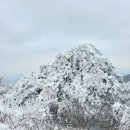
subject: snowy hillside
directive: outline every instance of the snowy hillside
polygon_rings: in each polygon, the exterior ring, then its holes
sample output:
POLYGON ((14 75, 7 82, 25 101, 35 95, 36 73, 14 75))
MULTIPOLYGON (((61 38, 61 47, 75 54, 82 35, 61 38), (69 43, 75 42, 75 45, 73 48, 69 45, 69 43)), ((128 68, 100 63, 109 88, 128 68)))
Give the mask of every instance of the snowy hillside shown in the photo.
POLYGON ((1 100, 2 103, 1 112, 11 116, 11 120, 7 117, 8 122, 16 122, 7 124, 12 124, 14 128, 23 128, 28 130, 45 129, 47 130, 52 129, 52 130, 58 127, 70 129, 74 128, 85 129, 92 127, 97 127, 107 129, 129 129, 130 124, 129 119, 130 119, 128 114, 129 112, 129 107, 124 103, 124 99, 123 94, 126 88, 122 78, 115 72, 111 62, 104 58, 98 50, 93 46, 89 44, 85 44, 73 49, 72 49, 64 54, 59 54, 56 58, 55 62, 51 65, 45 65, 40 67, 39 71, 31 73, 31 74, 26 76, 17 82, 9 93, 6 94, 6 97, 1 100), (6 113, 4 111, 6 107, 6 113), (125 110, 125 112, 122 111, 125 110))
POLYGON ((124 99, 122 98, 127 105, 130 106, 130 82, 127 82, 125 86, 125 89, 123 95, 124 99))
POLYGON ((9 127, 9 126, 2 124, 0 124, 0 130, 11 130, 9 127))

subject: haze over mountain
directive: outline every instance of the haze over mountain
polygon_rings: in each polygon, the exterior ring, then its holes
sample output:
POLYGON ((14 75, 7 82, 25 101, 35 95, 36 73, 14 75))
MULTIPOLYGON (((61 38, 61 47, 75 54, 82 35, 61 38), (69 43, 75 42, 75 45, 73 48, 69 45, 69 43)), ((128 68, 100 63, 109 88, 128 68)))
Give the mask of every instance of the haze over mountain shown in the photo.
POLYGON ((123 76, 125 82, 129 82, 130 80, 130 74, 123 76))

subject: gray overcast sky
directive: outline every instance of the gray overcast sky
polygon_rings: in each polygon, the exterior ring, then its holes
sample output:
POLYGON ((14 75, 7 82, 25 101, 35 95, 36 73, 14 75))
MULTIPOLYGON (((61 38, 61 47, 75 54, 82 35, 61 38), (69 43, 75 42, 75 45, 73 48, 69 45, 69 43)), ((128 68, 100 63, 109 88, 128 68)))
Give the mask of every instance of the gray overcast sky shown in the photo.
POLYGON ((70 48, 78 45, 84 43, 90 43, 96 46, 113 64, 117 68, 117 72, 123 75, 129 73, 130 73, 130 59, 129 61, 130 52, 130 0, 66 0, 0 0, 0 76, 9 77, 14 77, 22 75, 30 72, 37 69, 41 64, 45 64, 52 63, 56 54, 62 52, 70 48))

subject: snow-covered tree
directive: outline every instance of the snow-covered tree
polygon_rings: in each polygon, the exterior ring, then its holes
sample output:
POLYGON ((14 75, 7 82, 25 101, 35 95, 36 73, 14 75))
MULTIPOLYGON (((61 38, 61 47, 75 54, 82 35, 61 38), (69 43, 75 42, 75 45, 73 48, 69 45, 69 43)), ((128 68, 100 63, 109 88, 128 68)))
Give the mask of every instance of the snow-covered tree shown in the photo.
POLYGON ((12 88, 12 84, 10 83, 5 82, 3 77, 0 77, 0 96, 2 96, 7 93, 8 93, 11 88, 12 88))
POLYGON ((114 104, 118 102, 118 103, 122 104, 124 100, 123 99, 122 94, 124 90, 124 85, 122 77, 117 74, 114 69, 110 61, 102 56, 99 50, 96 49, 93 45, 87 44, 83 44, 76 48, 72 49, 64 54, 59 54, 56 58, 55 62, 51 65, 45 65, 40 67, 39 71, 31 73, 31 74, 26 76, 15 84, 12 92, 7 94, 5 100, 3 100, 4 104, 11 109, 16 108, 20 108, 26 109, 26 113, 30 112, 31 113, 35 113, 36 115, 45 115, 39 118, 44 121, 46 120, 46 124, 58 124, 59 126, 70 127, 88 128, 93 125, 98 125, 103 127, 112 128, 116 128, 120 126, 120 120, 117 120, 117 115, 113 113, 114 108, 114 104))

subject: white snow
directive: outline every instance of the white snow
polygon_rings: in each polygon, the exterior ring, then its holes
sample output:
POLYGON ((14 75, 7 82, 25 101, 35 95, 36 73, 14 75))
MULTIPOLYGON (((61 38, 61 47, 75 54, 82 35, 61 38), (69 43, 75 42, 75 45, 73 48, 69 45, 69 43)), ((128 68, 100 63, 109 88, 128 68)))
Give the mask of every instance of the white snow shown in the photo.
POLYGON ((0 130, 11 130, 8 125, 0 124, 0 130))
MULTIPOLYGON (((67 126, 72 127, 75 125, 81 125, 85 127, 86 123, 91 123, 87 125, 91 125, 95 120, 99 120, 100 124, 105 121, 107 122, 105 125, 110 121, 113 122, 115 121, 123 123, 129 127, 129 122, 124 119, 130 120, 130 117, 126 114, 129 113, 129 108, 121 103, 121 101, 125 99, 123 93, 124 89, 126 90, 124 83, 121 77, 115 72, 114 68, 109 60, 102 57, 100 52, 93 46, 89 44, 84 44, 67 52, 64 54, 59 54, 56 58, 55 62, 51 65, 47 65, 41 66, 39 70, 30 74, 25 76, 14 85, 12 91, 6 94, 4 98, 0 100, 2 101, 1 105, 5 107, 0 108, 1 116, 6 116, 8 122, 12 123, 12 120, 18 128, 26 128, 34 130, 38 127, 42 129, 48 129, 47 126, 51 126, 56 125, 53 121, 55 120, 60 122, 63 126, 67 126), (123 107, 127 111, 123 112, 123 107), (6 108, 5 111, 1 108, 6 108), (12 117, 11 121, 9 117, 12 117), (47 124, 44 123, 47 122, 47 124)), ((90 130, 101 130, 100 126, 95 128, 91 128, 90 130)))

